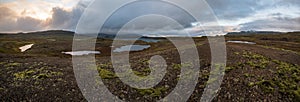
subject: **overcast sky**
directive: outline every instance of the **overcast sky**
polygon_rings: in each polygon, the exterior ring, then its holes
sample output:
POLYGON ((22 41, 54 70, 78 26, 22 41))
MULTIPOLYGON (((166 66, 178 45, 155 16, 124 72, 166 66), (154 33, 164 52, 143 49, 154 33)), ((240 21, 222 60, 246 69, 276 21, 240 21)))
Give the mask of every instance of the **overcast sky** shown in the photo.
MULTIPOLYGON (((300 0, 206 0, 213 10, 218 18, 219 24, 223 26, 226 31, 258 30, 287 31, 300 31, 300 0)), ((91 0, 0 0, 0 32, 25 32, 47 30, 70 30, 74 31, 77 23, 88 4, 91 0)), ((188 29, 194 26, 193 24, 193 20, 189 18, 186 14, 178 9, 166 6, 163 7, 159 4, 151 3, 147 5, 135 5, 125 8, 117 13, 111 19, 105 27, 115 28, 119 25, 138 15, 142 15, 142 13, 131 12, 139 8, 146 7, 146 6, 158 8, 157 11, 163 12, 167 12, 181 24, 188 29), (172 15, 172 12, 183 13, 180 15, 172 15), (124 17, 121 19, 118 17, 124 17)), ((155 12, 157 12, 154 10, 148 12, 155 12)))

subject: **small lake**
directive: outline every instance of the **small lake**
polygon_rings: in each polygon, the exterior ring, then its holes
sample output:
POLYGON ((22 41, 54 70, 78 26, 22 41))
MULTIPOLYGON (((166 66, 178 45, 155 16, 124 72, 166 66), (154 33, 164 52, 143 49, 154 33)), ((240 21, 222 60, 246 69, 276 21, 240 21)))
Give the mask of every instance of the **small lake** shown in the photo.
POLYGON ((159 42, 161 40, 149 38, 140 38, 139 40, 150 43, 152 42, 155 43, 159 42))
MULTIPOLYGON (((143 41, 149 43, 156 43, 162 40, 151 38, 141 38, 137 39, 137 40, 143 41)), ((132 38, 123 38, 119 39, 121 38, 117 38, 114 40, 126 40, 124 41, 128 40, 132 40, 130 41, 136 40, 136 39, 132 38)))
POLYGON ((120 52, 135 51, 139 51, 152 47, 149 45, 125 45, 127 46, 123 46, 119 48, 117 48, 114 50, 112 51, 115 52, 120 52))
POLYGON ((63 52, 61 53, 66 54, 74 56, 80 56, 92 54, 100 54, 100 52, 98 51, 75 51, 71 52, 63 52))
POLYGON ((30 44, 26 45, 18 48, 22 51, 20 52, 24 52, 32 47, 34 44, 30 44))
POLYGON ((254 42, 242 41, 226 41, 230 43, 234 43, 247 44, 257 44, 254 42))

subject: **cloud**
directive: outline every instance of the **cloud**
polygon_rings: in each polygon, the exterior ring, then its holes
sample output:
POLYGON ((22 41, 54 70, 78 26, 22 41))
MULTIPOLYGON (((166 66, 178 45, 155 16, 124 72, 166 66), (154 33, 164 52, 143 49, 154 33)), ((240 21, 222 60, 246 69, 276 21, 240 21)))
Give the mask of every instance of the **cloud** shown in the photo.
MULTIPOLYGON (((121 28, 126 24, 131 21, 136 20, 136 18, 142 17, 153 14, 160 15, 167 17, 176 21, 185 28, 189 28, 192 26, 191 23, 196 21, 190 14, 180 7, 179 7, 175 5, 163 2, 157 1, 138 1, 140 2, 136 2, 123 6, 116 11, 107 19, 105 25, 104 23, 103 29, 99 32, 103 33, 116 34, 120 28, 121 28)), ((177 33, 176 30, 179 33, 184 30, 176 26, 171 24, 167 21, 162 19, 156 19, 149 17, 151 18, 143 18, 142 22, 137 22, 133 25, 135 29, 131 29, 133 33, 134 32, 138 32, 142 34, 147 33, 164 33, 162 34, 171 33, 177 33)), ((201 9, 201 7, 203 8, 200 3, 198 8, 199 12, 205 12, 201 14, 203 14, 203 18, 201 19, 204 19, 202 23, 211 23, 213 17, 207 16, 206 9, 201 9)), ((99 17, 93 17, 89 16, 89 18, 91 22, 84 22, 83 26, 84 25, 97 25, 92 23, 94 23, 94 19, 99 19, 99 17)), ((102 8, 98 6, 94 6, 97 7, 89 11, 95 11, 95 13, 100 12, 105 12, 106 9, 100 9, 102 8)), ((97 31, 93 31, 91 27, 90 28, 86 28, 82 29, 84 34, 85 33, 93 33, 97 31)), ((100 3, 102 2, 98 2, 96 3, 100 3)), ((115 6, 111 6, 109 7, 113 7, 115 6)), ((128 32, 130 32, 129 29, 128 32)), ((94 27, 96 26, 91 26, 94 27)))
MULTIPOLYGON (((221 25, 224 26, 225 31, 254 30, 274 30, 287 31, 300 30, 299 24, 300 12, 299 13, 300 5, 300 0, 206 0, 213 10, 218 18, 221 25)), ((59 29, 70 30, 74 31, 81 16, 87 6, 92 0, 18 0, 0 3, 0 32, 22 32, 59 29)), ((144 4, 128 5, 121 8, 110 17, 105 25, 104 24, 106 32, 111 32, 115 33, 115 30, 120 28, 128 22, 136 17, 151 13, 161 14, 172 18, 180 23, 185 29, 180 29, 163 21, 158 20, 155 25, 149 26, 147 22, 145 23, 136 24, 135 30, 140 32, 155 29, 162 32, 166 32, 168 30, 173 33, 180 32, 183 30, 195 30, 201 32, 201 29, 193 27, 191 23, 196 22, 189 14, 175 6, 154 2, 144 1, 144 4)), ((211 23, 211 17, 203 15, 203 19, 207 22, 201 22, 204 27, 211 23)), ((106 9, 97 9, 97 12, 101 12, 106 9)), ((202 9, 199 9, 199 12, 206 12, 202 9)), ((210 31, 214 27, 209 27, 210 31)), ((94 17, 92 18, 96 19, 99 17, 94 17)))
MULTIPOLYGON (((34 4, 40 1, 34 2, 30 2, 22 0, 20 2, 25 3, 23 4, 28 6, 28 5, 32 6, 25 9, 21 8, 21 10, 15 8, 15 6, 20 6, 21 3, 11 2, 9 2, 5 4, 0 4, 0 32, 28 32, 35 31, 59 29, 74 30, 78 21, 80 17, 83 12, 87 2, 78 2, 76 6, 75 6, 70 9, 57 6, 55 6, 49 11, 45 9, 43 11, 35 10, 37 7, 42 9, 45 7, 41 7, 41 5, 48 6, 52 5, 55 1, 47 2, 43 2, 40 5, 34 4), (43 16, 44 12, 46 15, 47 11, 51 16, 47 18, 40 19, 39 16, 43 16)), ((66 0, 60 1, 67 3, 72 1, 66 0)))
POLYGON ((299 20, 298 20, 300 16, 299 12, 300 6, 300 1, 298 0, 251 0, 247 1, 243 0, 207 0, 207 1, 212 8, 219 19, 220 24, 227 27, 232 29, 228 31, 254 30, 266 30, 285 31, 289 31, 300 30, 300 25, 299 20))
POLYGON ((262 30, 279 31, 294 31, 299 30, 300 26, 300 17, 295 18, 281 17, 275 17, 271 19, 266 19, 258 20, 242 24, 240 24, 241 28, 238 30, 262 30))
POLYGON ((6 7, 0 7, 0 27, 1 31, 8 31, 6 32, 15 31, 34 31, 38 29, 42 29, 43 27, 42 22, 39 20, 35 19, 31 17, 19 17, 17 13, 16 13, 10 9, 6 7))
MULTIPOLYGON (((196 20, 189 14, 182 9, 178 7, 173 5, 160 2, 146 1, 142 1, 144 2, 139 2, 122 7, 117 11, 112 14, 107 20, 103 27, 106 29, 119 29, 129 22, 135 20, 138 18, 142 19, 141 21, 136 23, 134 28, 140 31, 145 30, 145 32, 148 30, 154 30, 154 29, 158 30, 162 30, 179 29, 178 26, 176 26, 164 19, 149 17, 145 17, 148 15, 160 15, 165 17, 169 17, 169 19, 171 19, 175 20, 179 23, 184 27, 189 27, 191 26, 191 22, 195 22, 196 20), (139 8, 141 9, 136 9, 139 8), (139 18, 142 17, 144 18, 139 18)), ((113 34, 117 33, 117 31, 116 31, 114 32, 109 32, 113 34)), ((104 34, 107 31, 103 31, 104 34)), ((94 18, 97 19, 97 17, 94 18)))
POLYGON ((262 8, 256 0, 206 0, 211 7, 214 11, 218 18, 223 19, 235 20, 240 18, 247 17, 254 14, 258 8, 259 9, 262 8))
MULTIPOLYGON (((284 17, 293 18, 300 17, 298 10, 300 5, 298 4, 299 0, 251 0, 247 1, 243 0, 207 0, 208 3, 214 11, 220 22, 221 26, 224 26, 225 33, 226 32, 244 30, 257 30, 255 29, 264 30, 268 30, 274 27, 273 30, 278 30, 291 31, 299 29, 297 23, 293 23, 293 25, 288 25, 292 22, 297 19, 291 19, 287 20, 281 19, 276 19, 273 17, 286 18, 284 17), (259 27, 255 27, 255 25, 260 25, 259 27), (273 22, 279 22, 277 23, 271 23, 273 22), (283 26, 278 26, 280 24, 283 26)), ((185 30, 194 30, 200 28, 192 28, 191 23, 195 21, 189 17, 189 15, 177 8, 173 6, 148 1, 148 3, 144 4, 142 3, 134 5, 127 5, 123 7, 113 14, 104 25, 107 31, 102 32, 109 32, 113 34, 117 33, 118 29, 128 22, 136 17, 141 15, 154 13, 158 14, 162 14, 166 16, 170 17, 176 20, 185 27, 185 30), (136 9, 141 8, 143 9, 136 9)), ((164 24, 169 22, 157 20, 159 23, 155 25, 149 26, 149 22, 142 24, 136 24, 135 31, 138 32, 152 32, 148 30, 155 29, 158 31, 152 31, 163 33, 165 32, 176 33, 175 31, 181 32, 184 29, 178 29, 172 25, 164 24)), ((203 18, 208 22, 201 22, 203 26, 209 26, 212 17, 208 17, 207 15, 203 15, 203 18)), ((199 9, 199 12, 205 12, 201 9, 199 9)), ((214 27, 210 27, 209 30, 213 30, 214 27)), ((97 12, 99 12, 106 9, 101 9, 97 12)), ((97 19, 97 17, 94 18, 97 19)))
POLYGON ((10 9, 6 7, 0 7, 0 22, 1 20, 0 25, 0 29, 3 31, 7 31, 15 29, 15 24, 16 26, 14 19, 11 19, 16 17, 14 16, 18 15, 13 11, 10 9))
POLYGON ((3 19, 8 19, 17 15, 16 13, 7 7, 1 7, 0 5, 0 17, 1 21, 3 19))
POLYGON ((247 17, 255 15, 262 13, 267 13, 265 12, 259 12, 262 11, 268 11, 271 13, 275 11, 276 12, 280 12, 283 10, 288 11, 290 11, 286 9, 292 9, 292 11, 298 11, 300 6, 300 1, 298 0, 206 0, 211 7, 214 11, 216 15, 217 15, 219 19, 234 20, 238 20, 238 19, 247 17))
POLYGON ((32 18, 33 17, 21 17, 17 19, 15 23, 16 23, 16 28, 20 30, 21 31, 36 31, 38 29, 42 29, 46 26, 42 24, 44 23, 40 21, 40 20, 32 18))
POLYGON ((53 11, 51 23, 51 27, 54 28, 58 29, 63 27, 67 25, 66 24, 70 21, 69 20, 71 17, 70 13, 67 11, 61 8, 55 7, 57 8, 53 8, 52 13, 53 11))
POLYGON ((56 7, 52 9, 52 16, 51 23, 50 25, 52 29, 62 29, 73 30, 73 32, 81 16, 84 11, 84 10, 89 2, 85 1, 81 1, 83 2, 80 2, 71 10, 70 11, 66 10, 63 8, 56 7))

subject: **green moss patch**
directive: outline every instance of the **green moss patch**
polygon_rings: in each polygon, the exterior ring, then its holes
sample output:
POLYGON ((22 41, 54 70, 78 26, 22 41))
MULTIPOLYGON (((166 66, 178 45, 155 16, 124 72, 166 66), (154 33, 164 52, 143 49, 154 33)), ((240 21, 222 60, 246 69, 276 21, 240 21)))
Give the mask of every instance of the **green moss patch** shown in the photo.
POLYGON ((243 73, 243 77, 249 79, 247 86, 253 88, 251 87, 258 86, 263 92, 273 94, 271 93, 277 92, 285 96, 287 96, 296 99, 294 100, 299 100, 300 98, 300 94, 299 96, 300 90, 300 68, 298 65, 292 64, 278 60, 273 60, 262 55, 255 53, 247 51, 244 51, 240 53, 236 52, 235 54, 240 56, 245 59, 235 65, 231 66, 229 66, 225 68, 226 72, 229 72, 236 69, 240 69, 251 70, 251 72, 249 72, 243 73), (267 72, 266 75, 261 75, 261 71, 266 72, 267 72), (255 75, 257 73, 260 75, 255 75))
POLYGON ((270 58, 268 58, 259 54, 254 53, 250 52, 248 52, 244 51, 242 56, 250 61, 245 62, 247 63, 244 64, 247 65, 253 68, 261 68, 263 69, 267 67, 270 63, 270 58))
POLYGON ((99 68, 98 67, 99 75, 102 79, 110 79, 117 78, 116 74, 108 70, 99 68))
POLYGON ((160 87, 156 88, 144 89, 138 89, 136 90, 140 93, 138 94, 144 95, 142 96, 149 95, 151 97, 157 97, 161 96, 163 92, 166 92, 168 88, 164 87, 160 87))
POLYGON ((19 80, 32 79, 37 80, 41 79, 45 79, 50 78, 56 76, 60 76, 64 74, 61 72, 54 72, 49 70, 43 69, 45 68, 41 68, 39 69, 27 69, 23 71, 19 72, 13 74, 14 78, 14 80, 19 80))

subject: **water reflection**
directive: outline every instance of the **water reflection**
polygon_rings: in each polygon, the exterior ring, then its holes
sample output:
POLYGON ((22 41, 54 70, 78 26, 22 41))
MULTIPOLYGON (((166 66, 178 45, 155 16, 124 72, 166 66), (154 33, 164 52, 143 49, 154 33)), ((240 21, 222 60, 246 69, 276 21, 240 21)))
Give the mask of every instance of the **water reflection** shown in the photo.
POLYGON ((117 48, 114 50, 112 51, 115 52, 119 52, 134 51, 140 51, 145 49, 150 48, 150 45, 125 45, 127 46, 123 46, 119 48, 117 48))
POLYGON ((32 47, 34 44, 30 44, 26 45, 18 48, 22 51, 20 52, 24 52, 32 47))
POLYGON ((257 44, 254 42, 242 41, 228 41, 226 42, 234 43, 247 44, 257 44))
POLYGON ((100 52, 98 51, 74 51, 72 52, 62 52, 62 53, 74 56, 80 56, 92 54, 100 54, 100 52))

